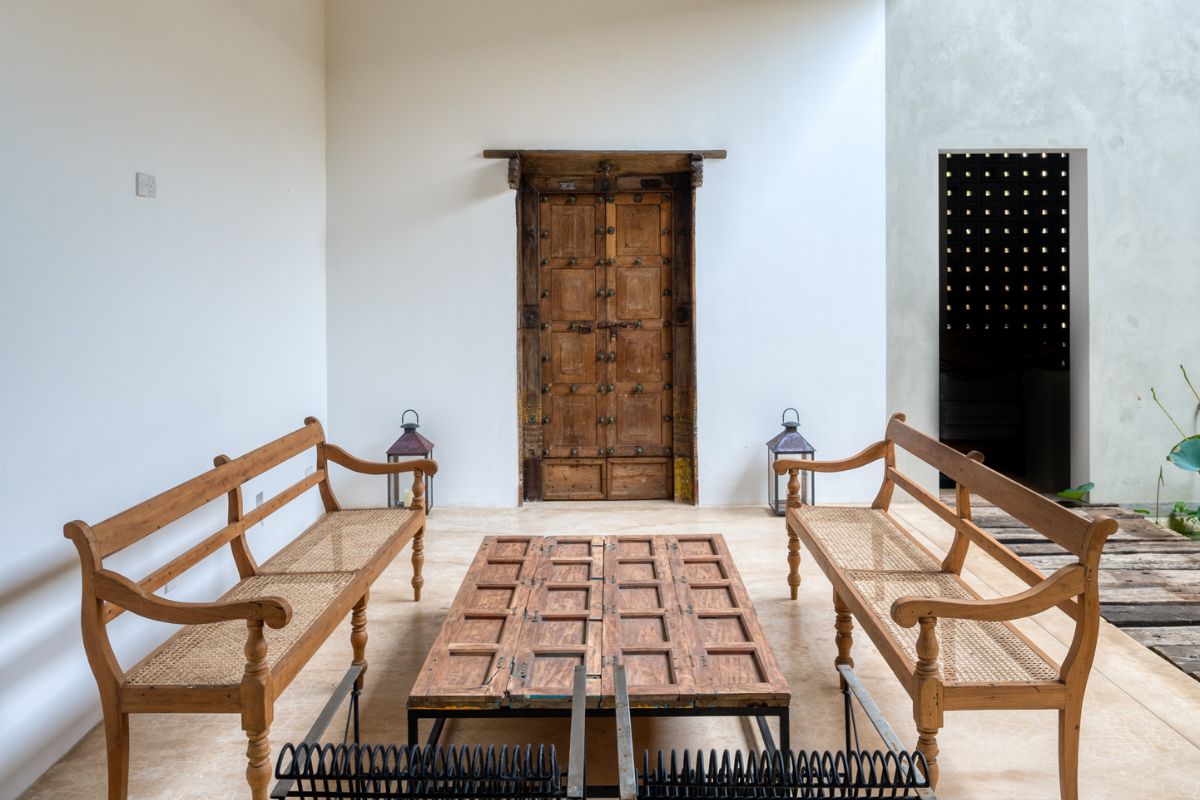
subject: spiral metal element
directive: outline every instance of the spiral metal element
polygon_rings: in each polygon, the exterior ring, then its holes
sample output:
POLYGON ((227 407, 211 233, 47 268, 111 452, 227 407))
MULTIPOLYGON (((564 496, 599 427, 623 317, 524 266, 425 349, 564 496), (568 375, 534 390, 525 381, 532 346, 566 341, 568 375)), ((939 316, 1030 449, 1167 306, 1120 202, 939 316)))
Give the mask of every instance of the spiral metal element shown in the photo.
POLYGON ((916 789, 928 788, 925 760, 919 752, 897 754, 890 751, 812 752, 742 752, 686 751, 680 757, 673 749, 667 756, 659 750, 652 768, 650 751, 645 751, 638 789, 638 798, 868 798, 917 797, 916 789))
POLYGON ((360 744, 334 745, 285 744, 280 752, 275 771, 276 778, 295 781, 287 796, 295 798, 351 798, 366 800, 401 798, 557 798, 565 796, 565 786, 554 746, 472 747, 409 746, 405 747, 360 744))

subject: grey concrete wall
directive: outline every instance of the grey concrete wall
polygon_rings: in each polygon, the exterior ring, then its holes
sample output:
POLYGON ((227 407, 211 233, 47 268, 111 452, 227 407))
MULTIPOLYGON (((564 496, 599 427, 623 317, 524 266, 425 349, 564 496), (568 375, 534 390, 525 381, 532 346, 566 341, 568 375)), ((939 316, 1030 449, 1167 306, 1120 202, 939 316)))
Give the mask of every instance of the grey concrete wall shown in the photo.
MULTIPOLYGON (((938 240, 937 153, 944 149, 1086 149, 1087 282, 1083 283, 1087 306, 1086 361, 1074 354, 1085 387, 1088 440, 1073 460, 1076 482, 1095 481, 1094 500, 1152 501, 1158 469, 1178 434, 1149 397, 1154 385, 1182 424, 1196 406, 1176 366, 1183 362, 1200 378, 1200 4, 1192 0, 1133 2, 1126 0, 888 0, 886 27, 888 407, 908 412, 910 421, 925 430, 937 430, 938 240)), ((1198 499, 1200 482, 1167 463, 1165 499, 1198 499)))

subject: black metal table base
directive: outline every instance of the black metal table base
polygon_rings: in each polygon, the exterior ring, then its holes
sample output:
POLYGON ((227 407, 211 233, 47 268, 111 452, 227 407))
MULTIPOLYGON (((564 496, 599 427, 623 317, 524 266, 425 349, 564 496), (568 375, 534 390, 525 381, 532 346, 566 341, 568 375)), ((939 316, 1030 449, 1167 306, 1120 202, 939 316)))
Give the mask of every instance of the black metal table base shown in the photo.
MULTIPOLYGON (((630 716, 639 718, 676 717, 731 717, 754 718, 763 740, 763 749, 772 753, 778 749, 788 753, 790 749, 790 711, 788 707, 765 706, 749 706, 734 708, 710 707, 652 708, 630 708, 630 716), (778 721, 778 747, 766 720, 772 717, 778 721)), ((408 742, 409 746, 420 744, 420 721, 425 720, 435 721, 425 744, 437 746, 446 720, 455 719, 570 718, 572 710, 568 707, 558 708, 435 709, 408 709, 408 742)), ((586 718, 613 718, 617 713, 615 708, 587 708, 586 718)))

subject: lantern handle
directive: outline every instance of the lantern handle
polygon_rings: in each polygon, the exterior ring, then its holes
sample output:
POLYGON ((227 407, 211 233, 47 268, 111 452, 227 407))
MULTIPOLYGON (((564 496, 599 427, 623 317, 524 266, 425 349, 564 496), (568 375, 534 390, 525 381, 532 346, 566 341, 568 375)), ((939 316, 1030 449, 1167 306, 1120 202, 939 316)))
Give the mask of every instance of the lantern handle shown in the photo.
POLYGON ((786 416, 788 411, 794 412, 796 418, 795 421, 799 426, 800 420, 799 414, 796 408, 789 407, 784 409, 781 416, 781 424, 787 422, 786 416))
POLYGON ((419 426, 419 414, 413 409, 406 409, 402 414, 401 424, 403 425, 405 422, 405 418, 408 413, 413 413, 416 420, 416 422, 419 426))

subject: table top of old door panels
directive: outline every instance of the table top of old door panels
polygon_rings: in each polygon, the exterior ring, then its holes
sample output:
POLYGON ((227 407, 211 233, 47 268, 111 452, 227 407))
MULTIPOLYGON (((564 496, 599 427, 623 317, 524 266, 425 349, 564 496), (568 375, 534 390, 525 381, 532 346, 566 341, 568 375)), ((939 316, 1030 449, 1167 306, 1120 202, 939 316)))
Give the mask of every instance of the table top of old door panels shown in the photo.
POLYGON ((721 534, 601 536, 489 536, 482 542, 411 692, 407 707, 414 709, 556 708, 570 706, 574 666, 583 663, 587 667, 589 707, 614 707, 613 664, 625 664, 631 705, 644 708, 787 706, 791 694, 721 534))

